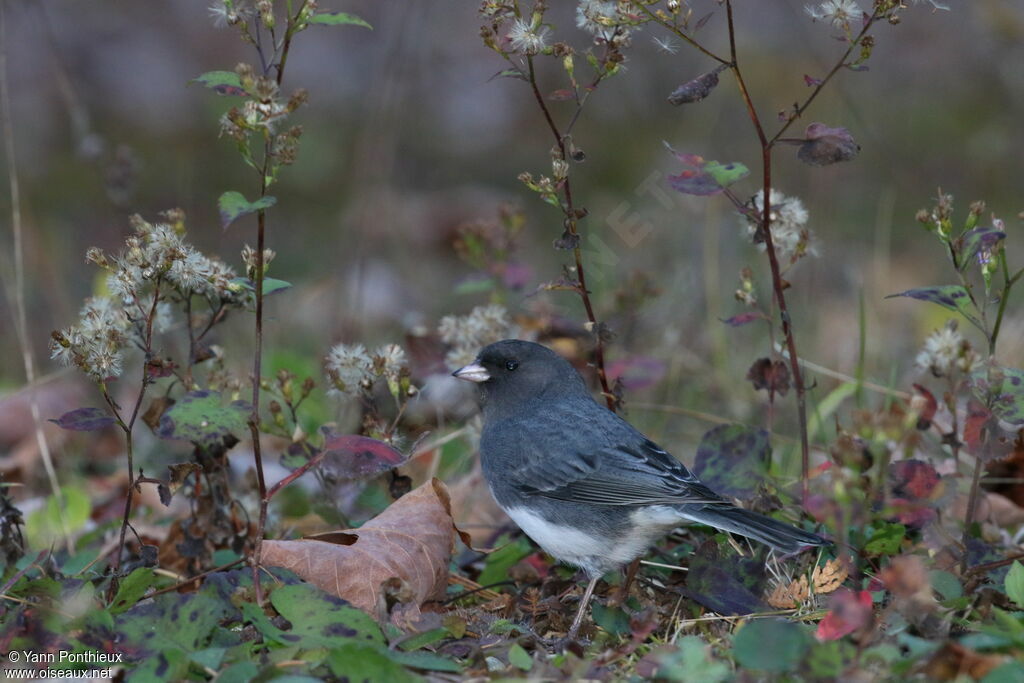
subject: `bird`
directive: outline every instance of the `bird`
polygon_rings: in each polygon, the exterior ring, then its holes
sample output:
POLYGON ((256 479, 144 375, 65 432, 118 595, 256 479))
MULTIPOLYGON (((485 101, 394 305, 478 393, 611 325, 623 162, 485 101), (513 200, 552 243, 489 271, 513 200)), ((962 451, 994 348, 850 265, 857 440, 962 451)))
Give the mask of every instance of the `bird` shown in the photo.
POLYGON ((641 557, 655 541, 677 527, 694 522, 758 541, 788 555, 808 548, 831 544, 823 537, 739 507, 704 485, 686 466, 592 396, 582 376, 567 360, 541 344, 519 340, 503 340, 484 347, 473 362, 453 372, 454 377, 477 384, 483 419, 480 453, 483 475, 497 503, 529 538, 555 559, 583 570, 589 581, 566 638, 575 639, 600 577, 641 557))

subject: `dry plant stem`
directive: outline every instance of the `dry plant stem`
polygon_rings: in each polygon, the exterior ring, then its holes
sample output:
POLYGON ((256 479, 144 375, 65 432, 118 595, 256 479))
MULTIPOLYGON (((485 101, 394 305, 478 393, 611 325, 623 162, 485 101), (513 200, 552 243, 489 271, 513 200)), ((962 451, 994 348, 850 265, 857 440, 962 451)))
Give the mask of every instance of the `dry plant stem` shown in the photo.
POLYGON ((965 520, 965 525, 961 541, 962 549, 962 554, 960 566, 961 574, 966 572, 969 558, 968 553, 968 543, 970 539, 970 529, 975 517, 979 495, 981 474, 984 468, 984 464, 982 458, 976 458, 975 468, 973 474, 965 520))
MULTIPOLYGON (((249 422, 260 503, 257 526, 250 563, 252 569, 256 603, 262 605, 264 601, 259 564, 266 524, 269 501, 264 472, 260 439, 260 400, 263 334, 263 317, 266 216, 265 209, 257 212, 257 243, 255 283, 256 306, 255 315, 255 344, 253 366, 252 412, 249 422)), ((306 4, 303 0, 294 16, 289 14, 279 62, 276 66, 276 82, 279 87, 282 82, 295 24, 295 18, 299 16, 306 4)), ((272 150, 272 136, 268 135, 264 147, 264 155, 260 178, 260 199, 266 197, 272 150)), ((262 61, 263 55, 261 43, 257 41, 256 45, 262 61)), ((264 71, 270 68, 264 61, 264 71)))
POLYGON ((137 486, 134 474, 133 449, 133 428, 136 421, 150 381, 148 370, 148 365, 152 355, 153 325, 156 313, 162 279, 160 276, 155 280, 153 302, 147 315, 140 389, 128 421, 123 420, 116 404, 109 395, 105 383, 101 383, 101 391, 114 416, 125 435, 125 441, 128 477, 128 485, 116 557, 112 571, 112 577, 107 599, 113 600, 116 594, 119 582, 119 575, 123 559, 126 535, 130 522, 133 494, 137 486))
MULTIPOLYGON (((579 284, 579 293, 595 339, 595 365, 603 395, 610 410, 615 411, 615 400, 608 383, 604 360, 604 344, 587 287, 581 247, 577 245, 573 250, 576 271, 579 284)), ((532 57, 527 57, 529 83, 535 98, 555 139, 563 161, 569 158, 565 145, 565 138, 554 121, 549 109, 537 84, 534 66, 532 57)), ((566 225, 570 235, 579 236, 570 180, 567 176, 563 181, 563 190, 565 198, 564 212, 566 217, 566 225)), ((573 123, 578 116, 579 109, 573 118, 573 123)))
POLYGON ((74 548, 65 513, 64 503, 48 442, 42 427, 42 421, 36 391, 36 378, 35 365, 29 338, 25 300, 25 289, 23 231, 21 218, 20 187, 18 178, 14 142, 13 125, 11 117, 9 85, 7 75, 7 45, 5 4, 0 2, 0 75, 0 96, 2 103, 4 147, 8 170, 11 205, 11 221, 13 237, 14 280, 12 305, 16 318, 16 331, 21 352, 27 387, 29 388, 29 402, 37 445, 57 508, 67 550, 73 554, 74 548))
POLYGON ((774 296, 779 309, 782 330, 789 353, 790 366, 796 396, 801 452, 801 477, 802 497, 805 502, 809 492, 809 473, 810 467, 806 407, 806 391, 799 362, 791 319, 789 314, 784 292, 785 287, 782 279, 777 255, 774 246, 770 228, 771 204, 770 197, 771 185, 772 143, 767 138, 743 78, 742 72, 737 61, 733 15, 731 0, 726 0, 726 6, 731 63, 740 93, 758 137, 762 152, 763 192, 763 209, 760 219, 770 266, 774 296))

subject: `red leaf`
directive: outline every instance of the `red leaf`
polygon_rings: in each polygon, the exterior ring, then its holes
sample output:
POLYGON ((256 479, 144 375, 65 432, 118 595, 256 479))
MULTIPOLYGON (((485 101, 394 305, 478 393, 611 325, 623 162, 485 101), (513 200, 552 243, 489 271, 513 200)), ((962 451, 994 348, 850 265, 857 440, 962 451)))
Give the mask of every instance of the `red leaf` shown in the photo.
POLYGON ((924 500, 933 498, 940 481, 939 475, 933 466, 925 462, 917 460, 903 460, 892 464, 889 471, 891 484, 894 495, 914 500, 924 500))
POLYGON ((822 123, 813 123, 806 127, 804 140, 798 151, 798 158, 808 164, 822 166, 853 159, 860 150, 860 146, 856 143, 847 129, 843 127, 832 128, 822 123))
POLYGON ((395 468, 407 461, 407 456, 382 441, 358 435, 336 435, 324 429, 325 437, 321 467, 336 477, 346 479, 358 479, 370 477, 395 468))
POLYGON ((871 593, 867 590, 856 592, 843 588, 836 592, 832 598, 830 611, 818 625, 816 637, 820 642, 836 640, 859 630, 870 624, 873 614, 871 593))
POLYGON ((780 360, 772 361, 768 358, 762 358, 755 361, 748 371, 746 378, 751 381, 755 390, 765 389, 774 394, 785 395, 790 387, 790 372, 788 366, 780 360))
POLYGON ((803 77, 805 83, 808 87, 812 87, 817 86, 821 84, 821 79, 815 78, 805 74, 803 77))
POLYGON ((922 430, 926 430, 930 428, 933 419, 938 407, 937 401, 933 394, 926 388, 919 384, 913 384, 913 388, 915 393, 910 406, 917 412, 919 416, 917 424, 917 429, 922 430))
POLYGON ((627 390, 641 390, 654 385, 664 376, 666 369, 665 363, 659 359, 648 357, 637 356, 614 361, 608 365, 607 372, 608 379, 612 381, 620 379, 627 390))
POLYGON ((575 99, 575 92, 571 89, 558 89, 550 93, 548 97, 549 100, 560 101, 570 100, 575 99))

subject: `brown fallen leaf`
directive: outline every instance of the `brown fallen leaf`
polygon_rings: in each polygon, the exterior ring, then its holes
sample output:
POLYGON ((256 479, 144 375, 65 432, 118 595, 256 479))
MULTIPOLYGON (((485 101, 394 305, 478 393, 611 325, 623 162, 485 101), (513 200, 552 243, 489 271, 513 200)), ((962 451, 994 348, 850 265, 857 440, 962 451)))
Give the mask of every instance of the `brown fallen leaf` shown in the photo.
POLYGON ((1007 656, 981 654, 953 641, 947 641, 924 665, 921 672, 931 680, 940 681, 950 681, 960 679, 965 676, 978 681, 985 678, 988 673, 1008 660, 1007 656))
POLYGON ((444 598, 448 579, 448 569, 457 531, 452 520, 448 490, 440 480, 433 479, 400 499, 358 529, 330 532, 301 540, 287 541, 263 541, 260 564, 285 568, 329 593, 342 598, 381 621, 397 621, 398 611, 404 624, 416 620, 423 603, 444 598), (389 603, 398 602, 401 609, 389 610, 389 603))
POLYGON ((815 594, 827 594, 836 591, 847 577, 848 572, 844 565, 837 559, 830 559, 823 565, 814 567, 811 577, 811 583, 815 594))
POLYGON ((799 607, 801 603, 809 597, 809 585, 806 575, 802 575, 797 579, 793 580, 790 584, 786 585, 781 584, 777 585, 767 598, 768 604, 778 609, 793 609, 799 607))

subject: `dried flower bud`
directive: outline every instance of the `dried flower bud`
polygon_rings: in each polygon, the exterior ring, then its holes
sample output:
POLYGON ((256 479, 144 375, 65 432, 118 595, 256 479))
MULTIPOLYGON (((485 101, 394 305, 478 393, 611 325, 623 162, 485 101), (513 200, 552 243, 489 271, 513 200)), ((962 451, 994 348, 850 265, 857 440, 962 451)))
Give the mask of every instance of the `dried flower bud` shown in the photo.
POLYGON ((563 180, 568 176, 569 168, 569 164, 565 160, 558 158, 552 160, 552 173, 556 182, 559 182, 563 180))
POLYGON ((86 262, 93 263, 98 266, 107 269, 111 267, 106 255, 104 251, 97 247, 90 247, 86 253, 86 262))

